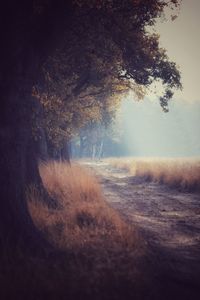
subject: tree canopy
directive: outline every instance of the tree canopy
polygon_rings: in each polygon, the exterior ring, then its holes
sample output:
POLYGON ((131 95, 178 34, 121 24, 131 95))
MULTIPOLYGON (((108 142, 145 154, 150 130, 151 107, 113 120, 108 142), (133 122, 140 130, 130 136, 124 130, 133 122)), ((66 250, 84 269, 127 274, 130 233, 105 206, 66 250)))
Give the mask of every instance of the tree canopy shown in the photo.
MULTIPOLYGON (((79 1, 68 2, 70 14, 63 15, 62 28, 62 38, 58 36, 58 44, 50 53, 42 65, 43 75, 43 81, 38 81, 34 88, 33 94, 40 100, 44 110, 44 119, 43 123, 49 140, 58 147, 65 138, 70 138, 76 130, 84 126, 92 120, 97 121, 109 114, 109 105, 113 105, 113 98, 131 88, 140 99, 144 94, 145 89, 149 88, 154 81, 161 81, 165 90, 164 95, 160 96, 160 103, 164 111, 168 111, 168 101, 173 97, 173 88, 181 88, 180 75, 175 62, 170 61, 165 49, 159 47, 159 36, 148 32, 148 27, 154 25, 157 19, 163 14, 166 7, 177 8, 180 1, 160 1, 156 0, 150 1, 142 0, 132 1, 128 0, 124 1, 79 1)), ((39 9, 43 15, 48 7, 44 2, 39 9)), ((115 102, 119 103, 119 96, 115 102)))

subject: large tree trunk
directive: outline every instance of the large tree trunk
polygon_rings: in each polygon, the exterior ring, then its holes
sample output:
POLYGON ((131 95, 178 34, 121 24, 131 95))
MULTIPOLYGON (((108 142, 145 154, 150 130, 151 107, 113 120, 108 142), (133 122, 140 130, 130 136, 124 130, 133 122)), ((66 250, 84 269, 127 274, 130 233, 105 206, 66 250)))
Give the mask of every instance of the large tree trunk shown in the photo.
POLYGON ((46 131, 42 128, 41 127, 39 134, 39 138, 37 142, 37 149, 38 157, 40 161, 47 161, 49 157, 48 155, 47 140, 45 132, 46 131))
POLYGON ((52 0, 47 3, 42 1, 23 1, 22 3, 6 1, 0 12, 0 39, 2 42, 0 49, 1 62, 0 67, 0 88, 1 92, 0 113, 0 243, 4 244, 7 239, 14 244, 20 241, 29 249, 46 244, 43 239, 35 227, 28 211, 25 193, 26 189, 29 184, 35 184, 41 187, 45 193, 39 174, 37 162, 37 152, 32 135, 31 123, 34 109, 33 100, 31 96, 32 87, 39 77, 41 64, 43 60, 51 50, 55 49, 55 43, 60 40, 60 32, 67 19, 67 12, 70 17, 70 8, 65 1, 58 5, 57 1, 52 0))
POLYGON ((48 158, 51 160, 64 161, 68 161, 66 162, 70 163, 70 143, 67 141, 64 142, 63 146, 62 146, 59 148, 55 147, 49 140, 48 145, 48 158))
POLYGON ((60 160, 61 152, 61 150, 54 145, 51 140, 47 139, 47 145, 48 159, 51 160, 60 160))
POLYGON ((16 57, 9 53, 5 58, 6 62, 2 69, 0 85, 1 89, 0 131, 0 220, 0 249, 6 240, 13 245, 20 243, 25 249, 34 252, 36 247, 40 251, 48 244, 34 225, 28 210, 26 195, 26 190, 29 185, 35 185, 42 191, 45 201, 52 202, 44 188, 39 174, 36 144, 33 138, 32 131, 32 124, 35 108, 35 101, 31 95, 33 84, 39 68, 39 60, 38 56, 29 45, 22 45, 15 49, 16 57), (9 58, 12 62, 12 68, 9 69, 9 58))
POLYGON ((1 201, 0 218, 0 232, 1 244, 5 243, 5 239, 14 244, 19 242, 28 248, 37 247, 41 244, 42 240, 41 234, 36 229, 30 216, 27 205, 25 194, 26 187, 30 184, 34 184, 38 185, 41 181, 38 170, 37 163, 37 158, 35 154, 34 142, 32 138, 31 129, 32 106, 29 86, 22 82, 23 87, 19 85, 14 87, 5 87, 3 95, 3 109, 1 110, 0 121, 1 119, 0 128, 0 197, 1 201))
POLYGON ((66 162, 70 163, 70 142, 68 141, 66 141, 61 149, 61 157, 60 157, 62 161, 68 161, 66 162))

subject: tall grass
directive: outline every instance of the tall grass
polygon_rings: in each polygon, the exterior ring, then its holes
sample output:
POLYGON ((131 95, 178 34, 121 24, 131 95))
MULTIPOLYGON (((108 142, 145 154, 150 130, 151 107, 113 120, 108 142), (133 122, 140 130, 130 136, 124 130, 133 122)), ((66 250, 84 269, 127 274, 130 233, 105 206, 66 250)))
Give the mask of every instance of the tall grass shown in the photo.
POLYGON ((44 203, 40 193, 35 186, 30 186, 27 192, 29 210, 36 227, 43 232, 44 236, 53 246, 53 251, 45 257, 29 256, 25 255, 19 247, 14 251, 5 247, 4 255, 0 259, 0 299, 68 299, 72 300, 83 299, 105 299, 109 300, 116 299, 140 299, 150 291, 146 288, 149 284, 148 272, 150 267, 145 262, 145 247, 134 230, 121 219, 117 212, 108 205, 94 176, 76 164, 69 165, 66 163, 50 162, 40 165, 40 173, 44 184, 47 190, 59 203, 58 208, 54 209, 49 207, 44 203))
POLYGON ((177 188, 183 191, 192 191, 190 192, 200 191, 200 159, 184 158, 179 158, 177 159, 173 158, 161 159, 143 158, 139 159, 133 158, 126 158, 124 159, 109 159, 110 162, 114 167, 122 169, 128 172, 132 175, 142 177, 147 180, 167 184, 168 186, 177 188))
POLYGON ((70 165, 66 163, 54 162, 40 165, 40 172, 44 185, 49 193, 61 203, 61 209, 51 209, 38 199, 39 197, 38 191, 32 186, 29 190, 29 205, 30 211, 36 226, 47 233, 50 240, 62 249, 72 249, 77 251, 78 248, 89 246, 90 247, 97 247, 98 251, 104 247, 110 247, 122 249, 123 248, 130 248, 133 250, 138 242, 136 234, 119 216, 117 212, 108 205, 103 196, 99 185, 93 175, 81 167, 75 164, 70 165))

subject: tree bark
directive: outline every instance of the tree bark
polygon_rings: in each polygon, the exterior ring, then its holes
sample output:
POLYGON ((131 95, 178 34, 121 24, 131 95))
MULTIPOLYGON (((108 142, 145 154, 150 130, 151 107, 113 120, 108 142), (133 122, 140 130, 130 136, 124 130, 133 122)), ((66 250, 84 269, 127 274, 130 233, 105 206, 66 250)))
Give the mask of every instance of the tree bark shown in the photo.
POLYGON ((26 251, 30 251, 36 253, 35 249, 37 248, 37 252, 43 252, 45 247, 50 247, 43 237, 41 233, 37 230, 29 213, 26 196, 26 190, 29 185, 35 185, 40 188, 44 196, 45 201, 51 201, 43 186, 39 173, 38 166, 36 144, 32 135, 32 121, 35 103, 33 97, 31 96, 33 83, 34 83, 39 67, 39 58, 37 53, 23 41, 21 45, 16 45, 15 56, 11 53, 5 54, 5 63, 2 67, 0 75, 1 98, 0 123, 0 209, 0 249, 5 243, 5 241, 14 247, 18 243, 26 251), (8 66, 11 60, 12 68, 8 66))
POLYGON ((41 128, 39 134, 39 140, 37 142, 37 149, 38 157, 40 161, 47 161, 49 157, 48 156, 47 141, 45 131, 43 128, 41 128))
POLYGON ((28 249, 38 247, 43 248, 45 241, 35 227, 28 211, 25 193, 26 188, 30 184, 34 184, 41 187, 46 194, 39 174, 37 158, 38 151, 32 136, 32 131, 31 124, 34 108, 33 98, 31 97, 32 87, 37 81, 41 74, 41 66, 44 59, 55 48, 55 44, 62 40, 61 37, 72 9, 71 2, 62 1, 59 5, 56 0, 36 2, 31 0, 20 3, 9 1, 5 2, 0 12, 0 39, 2 42, 0 49, 1 62, 0 67, 0 88, 1 92, 0 107, 0 244, 0 249, 7 239, 14 244, 20 242, 28 249))
POLYGON ((7 239, 12 245, 14 245, 19 243, 30 250, 41 245, 47 244, 43 239, 41 235, 35 227, 29 213, 25 193, 26 187, 30 184, 40 184, 41 180, 38 170, 37 163, 37 159, 35 151, 34 142, 32 138, 31 129, 32 104, 30 98, 30 91, 28 85, 27 87, 24 81, 23 86, 19 84, 13 88, 7 86, 7 91, 4 90, 3 108, 0 117, 1 121, 0 126, 0 195, 1 202, 0 219, 0 243, 3 245, 7 239))
POLYGON ((68 161, 66 162, 70 163, 70 145, 69 141, 66 141, 61 149, 61 157, 60 157, 62 161, 68 161))

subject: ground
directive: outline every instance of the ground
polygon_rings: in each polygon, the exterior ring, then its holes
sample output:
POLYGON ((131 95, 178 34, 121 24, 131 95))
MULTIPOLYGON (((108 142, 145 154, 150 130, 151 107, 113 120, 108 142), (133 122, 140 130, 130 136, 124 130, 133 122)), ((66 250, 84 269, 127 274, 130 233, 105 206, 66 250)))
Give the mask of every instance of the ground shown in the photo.
POLYGON ((143 238, 149 249, 151 254, 149 258, 156 264, 155 272, 157 277, 157 284, 165 295, 160 299, 200 299, 200 195, 196 193, 184 193, 160 184, 152 182, 147 182, 143 179, 132 176, 118 169, 114 168, 106 162, 85 162, 84 164, 91 168, 96 175, 102 187, 106 199, 111 206, 118 210, 125 220, 137 228, 139 233, 143 238))

